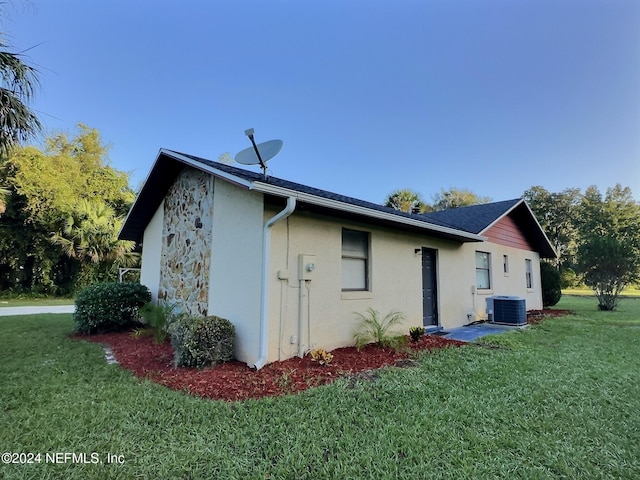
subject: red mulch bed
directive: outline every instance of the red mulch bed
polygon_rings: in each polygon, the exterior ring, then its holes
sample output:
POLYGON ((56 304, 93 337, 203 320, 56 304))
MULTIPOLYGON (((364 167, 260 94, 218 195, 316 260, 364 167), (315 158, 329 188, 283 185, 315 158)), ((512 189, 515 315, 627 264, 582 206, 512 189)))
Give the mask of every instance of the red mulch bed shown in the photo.
POLYGON ((387 366, 400 364, 411 356, 410 352, 461 346, 463 342, 430 335, 423 336, 418 343, 409 342, 407 351, 397 351, 369 345, 358 351, 353 347, 340 348, 332 351, 334 357, 329 366, 323 366, 311 360, 309 356, 271 363, 257 371, 249 368, 246 364, 236 361, 202 369, 173 367, 173 351, 170 343, 156 344, 150 336, 133 337, 129 331, 88 336, 75 334, 75 338, 108 345, 121 366, 131 371, 139 378, 146 378, 175 390, 206 398, 233 401, 295 393, 312 387, 330 383, 340 377, 387 366))
POLYGON ((527 322, 530 324, 537 324, 545 318, 552 317, 558 317, 575 313, 571 310, 555 309, 545 309, 543 310, 533 310, 527 311, 527 322))
MULTIPOLYGON (((312 387, 330 383, 338 378, 393 365, 402 365, 413 352, 460 346, 467 343, 432 335, 423 336, 418 343, 409 342, 405 352, 368 345, 359 351, 354 347, 345 347, 331 351, 334 357, 330 365, 323 366, 311 360, 309 356, 302 358, 295 357, 284 361, 271 363, 257 371, 249 368, 246 364, 236 361, 201 369, 173 367, 173 350, 169 342, 157 345, 150 336, 133 337, 129 331, 96 335, 75 335, 76 338, 109 345, 116 359, 122 367, 132 371, 138 378, 147 378, 169 388, 205 398, 234 401, 296 393, 312 387)), ((535 324, 547 317, 555 317, 574 313, 569 310, 532 310, 527 313, 528 323, 535 324)))

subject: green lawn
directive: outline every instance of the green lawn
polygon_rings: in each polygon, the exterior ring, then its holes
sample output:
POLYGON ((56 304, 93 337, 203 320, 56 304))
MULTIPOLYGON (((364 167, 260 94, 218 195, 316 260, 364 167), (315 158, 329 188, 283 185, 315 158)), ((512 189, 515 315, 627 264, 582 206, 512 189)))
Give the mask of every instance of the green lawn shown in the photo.
POLYGON ((72 298, 49 297, 35 298, 23 297, 7 298, 0 297, 0 308, 5 307, 37 306, 73 305, 76 301, 72 298))
POLYGON ((42 453, 41 463, 0 466, 0 479, 46 479, 127 478, 188 479, 228 478, 233 479, 464 478, 581 479, 640 478, 640 300, 623 300, 617 312, 598 312, 595 300, 568 296, 556 307, 575 309, 576 316, 548 320, 523 332, 506 333, 505 348, 494 349, 471 346, 423 355, 418 368, 385 370, 375 382, 350 382, 343 380, 293 396, 235 403, 201 400, 135 378, 117 366, 106 364, 100 346, 66 338, 73 327, 70 314, 0 318, 3 345, 0 349, 0 452, 42 453), (47 464, 45 454, 58 452, 99 454, 103 464, 47 464), (106 463, 108 453, 121 456, 124 464, 106 463))
MULTIPOLYGON (((587 296, 594 297, 594 293, 593 290, 586 288, 573 288, 569 289, 563 289, 562 292, 564 295, 568 295, 587 296)), ((627 288, 622 291, 621 297, 629 297, 640 298, 640 290, 636 288, 627 288)))

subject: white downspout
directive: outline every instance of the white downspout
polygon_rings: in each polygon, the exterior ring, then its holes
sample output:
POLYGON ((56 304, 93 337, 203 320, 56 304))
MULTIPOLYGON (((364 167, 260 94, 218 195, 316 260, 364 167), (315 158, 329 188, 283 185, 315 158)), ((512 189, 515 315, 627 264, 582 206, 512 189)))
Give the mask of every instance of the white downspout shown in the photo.
POLYGON ((270 280, 269 276, 270 258, 271 227, 279 221, 288 217, 294 212, 296 205, 296 198, 290 195, 287 199, 287 204, 285 208, 265 223, 263 229, 262 273, 261 290, 260 317, 260 335, 259 358, 255 363, 253 367, 258 370, 266 364, 268 352, 268 339, 269 321, 268 306, 269 284, 270 280))

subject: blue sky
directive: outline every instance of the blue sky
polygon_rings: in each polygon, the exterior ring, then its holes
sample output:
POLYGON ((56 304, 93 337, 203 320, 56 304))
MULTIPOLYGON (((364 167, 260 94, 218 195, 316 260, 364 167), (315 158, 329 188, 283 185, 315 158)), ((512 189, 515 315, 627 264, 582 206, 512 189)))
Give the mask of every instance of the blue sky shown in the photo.
POLYGON ((271 175, 379 203, 396 188, 412 188, 428 200, 442 188, 467 188, 497 201, 518 197, 533 184, 553 191, 596 184, 602 191, 618 183, 631 187, 636 198, 640 198, 640 3, 636 0, 394 0, 252 1, 76 0, 14 0, 6 9, 0 27, 16 50, 28 50, 26 60, 41 71, 41 88, 33 104, 49 133, 59 130, 72 131, 78 121, 98 129, 110 149, 111 165, 131 173, 134 188, 143 181, 161 147, 215 159, 227 151, 232 155, 250 145, 243 131, 253 126, 257 142, 278 138, 284 141, 283 151, 269 163, 271 175))

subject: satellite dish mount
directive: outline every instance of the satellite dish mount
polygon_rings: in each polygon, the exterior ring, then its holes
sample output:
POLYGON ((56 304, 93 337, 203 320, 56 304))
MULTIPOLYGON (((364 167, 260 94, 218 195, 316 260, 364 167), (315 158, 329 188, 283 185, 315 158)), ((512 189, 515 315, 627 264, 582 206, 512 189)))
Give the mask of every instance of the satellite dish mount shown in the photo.
POLYGON ((235 157, 236 162, 247 165, 254 165, 259 164, 263 172, 265 179, 267 178, 267 167, 266 162, 278 154, 284 143, 280 140, 271 140, 257 145, 254 139, 254 128, 245 130, 245 134, 250 139, 252 146, 238 153, 235 157))
POLYGON ((262 159, 260 152, 256 143, 254 139, 254 130, 255 129, 252 128, 245 130, 245 134, 249 138, 251 142, 259 163, 261 168, 262 168, 264 176, 266 177, 266 168, 267 170, 266 164, 262 159))

